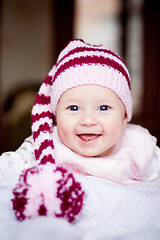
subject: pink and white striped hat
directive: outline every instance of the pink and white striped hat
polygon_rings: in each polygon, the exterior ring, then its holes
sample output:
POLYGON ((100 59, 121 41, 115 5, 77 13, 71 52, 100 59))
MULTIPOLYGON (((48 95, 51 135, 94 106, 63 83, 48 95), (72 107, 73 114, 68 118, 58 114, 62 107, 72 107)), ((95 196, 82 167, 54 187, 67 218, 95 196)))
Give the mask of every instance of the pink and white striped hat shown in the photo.
POLYGON ((130 78, 128 70, 124 62, 117 54, 103 46, 90 45, 81 40, 76 39, 69 42, 69 43, 60 54, 56 63, 45 79, 38 92, 32 112, 32 127, 33 137, 35 144, 35 158, 40 164, 44 164, 47 162, 55 163, 54 156, 54 144, 50 134, 54 121, 57 104, 62 94, 69 89, 78 86, 86 84, 92 84, 106 87, 114 91, 122 101, 125 107, 128 120, 130 122, 132 115, 132 103, 130 87, 130 78))

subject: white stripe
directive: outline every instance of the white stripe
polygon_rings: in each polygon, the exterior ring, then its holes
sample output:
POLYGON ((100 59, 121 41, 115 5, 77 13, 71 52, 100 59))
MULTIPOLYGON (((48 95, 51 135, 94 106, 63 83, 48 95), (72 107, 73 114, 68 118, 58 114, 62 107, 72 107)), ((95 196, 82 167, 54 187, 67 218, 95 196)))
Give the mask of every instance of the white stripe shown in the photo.
POLYGON ((35 140, 36 149, 39 149, 40 146, 43 141, 48 140, 52 140, 52 139, 49 132, 44 133, 46 132, 41 132, 40 134, 35 140))
POLYGON ((41 118, 37 121, 33 123, 32 127, 33 131, 37 131, 42 123, 43 126, 44 123, 48 123, 51 128, 53 124, 53 123, 52 119, 50 119, 47 117, 43 118, 41 118))
POLYGON ((51 105, 49 104, 43 105, 37 104, 33 106, 32 113, 34 116, 36 113, 41 114, 43 112, 47 112, 48 111, 52 112, 51 105))
POLYGON ((50 90, 51 92, 50 85, 43 83, 41 86, 39 91, 38 94, 43 94, 47 96, 50 96, 50 90))
POLYGON ((54 160, 54 151, 50 146, 48 147, 42 151, 42 155, 41 153, 39 160, 41 161, 41 160, 45 155, 48 156, 46 155, 51 154, 54 160))

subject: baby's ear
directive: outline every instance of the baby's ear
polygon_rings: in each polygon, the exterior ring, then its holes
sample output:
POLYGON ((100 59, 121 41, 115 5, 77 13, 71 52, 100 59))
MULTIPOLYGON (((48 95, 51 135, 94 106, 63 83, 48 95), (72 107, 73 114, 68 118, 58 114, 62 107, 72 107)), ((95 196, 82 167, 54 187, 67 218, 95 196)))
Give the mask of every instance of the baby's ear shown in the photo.
POLYGON ((124 130, 128 122, 128 118, 126 113, 125 112, 123 125, 124 128, 124 130))

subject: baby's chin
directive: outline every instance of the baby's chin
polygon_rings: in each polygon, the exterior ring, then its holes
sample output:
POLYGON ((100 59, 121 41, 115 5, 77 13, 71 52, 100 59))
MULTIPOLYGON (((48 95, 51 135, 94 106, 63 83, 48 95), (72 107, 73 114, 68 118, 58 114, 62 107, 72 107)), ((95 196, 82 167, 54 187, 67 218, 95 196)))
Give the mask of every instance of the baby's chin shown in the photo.
POLYGON ((107 148, 105 151, 95 153, 87 151, 85 152, 86 151, 81 151, 70 148, 70 150, 71 150, 77 154, 80 155, 84 157, 96 158, 97 156, 97 158, 100 157, 104 157, 112 153, 115 147, 115 145, 111 146, 108 150, 107 148))

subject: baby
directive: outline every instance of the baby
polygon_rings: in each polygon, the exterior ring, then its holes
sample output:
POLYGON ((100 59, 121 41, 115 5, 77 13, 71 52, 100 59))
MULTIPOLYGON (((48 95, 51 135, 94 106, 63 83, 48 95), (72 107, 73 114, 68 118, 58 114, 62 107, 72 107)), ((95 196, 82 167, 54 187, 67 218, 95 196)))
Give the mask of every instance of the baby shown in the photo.
MULTIPOLYGON (((137 125, 129 124, 132 117, 132 104, 129 72, 124 62, 117 54, 103 46, 90 45, 79 39, 70 42, 60 54, 55 65, 44 81, 36 98, 32 113, 32 136, 28 138, 16 152, 4 153, 0 159, 0 178, 3 179, 11 175, 20 174, 22 170, 26 169, 21 176, 20 181, 14 190, 13 207, 19 220, 40 215, 53 215, 67 218, 71 223, 80 212, 79 223, 86 231, 86 221, 89 228, 104 222, 101 227, 106 230, 106 218, 111 217, 118 200, 122 204, 124 196, 135 207, 137 216, 144 220, 142 229, 150 224, 150 218, 152 214, 155 219, 160 219, 160 215, 156 212, 160 209, 159 205, 147 218, 146 213, 141 215, 142 206, 135 199, 138 193, 142 193, 142 199, 146 198, 146 210, 150 205, 150 196, 146 197, 150 190, 145 188, 151 183, 152 190, 159 180, 160 172, 160 150, 156 145, 156 139, 145 129, 137 125), (28 200, 23 204, 24 210, 20 209, 19 201, 30 198, 38 191, 43 200, 40 204, 34 197, 33 205, 27 209, 28 200), (56 182, 55 193, 63 192, 63 196, 56 195, 54 199, 46 201, 49 189, 52 189, 51 181, 56 182), (96 206, 95 215, 88 206, 92 206, 94 197, 96 206), (134 192, 130 201, 128 196, 125 191, 134 192), (105 206, 102 201, 105 196, 107 202, 105 206), (43 189, 39 189, 38 185, 45 185, 43 189), (33 210, 36 200, 38 208, 33 210), (53 200, 56 204, 52 210, 53 200), (73 192, 76 197, 71 199, 73 192), (71 200, 64 201, 67 197, 71 200), (61 201, 61 208, 59 202, 58 197, 61 201)), ((123 233, 127 234, 141 229, 137 221, 136 228, 130 222, 131 230, 125 232, 123 225, 123 233)), ((114 220, 111 226, 111 221, 106 231, 113 233, 112 228, 117 222, 114 220)), ((126 207, 126 216, 123 209, 122 211, 127 218, 133 219, 126 207)), ((120 217, 116 219, 121 225, 120 217)), ((154 227, 159 226, 155 220, 154 227)))

